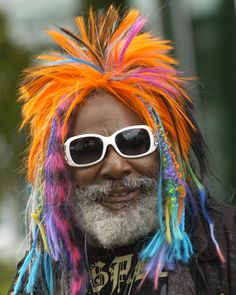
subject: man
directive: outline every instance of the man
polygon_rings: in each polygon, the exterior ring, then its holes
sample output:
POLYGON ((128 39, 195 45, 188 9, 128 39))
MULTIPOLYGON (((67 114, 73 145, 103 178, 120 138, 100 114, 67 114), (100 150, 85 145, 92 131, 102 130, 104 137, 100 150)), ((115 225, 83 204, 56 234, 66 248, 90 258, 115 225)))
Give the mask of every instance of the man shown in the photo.
POLYGON ((34 220, 29 224, 31 238, 29 251, 19 265, 17 275, 11 291, 15 294, 125 294, 234 294, 236 289, 235 226, 235 212, 233 208, 221 206, 211 199, 196 175, 199 169, 203 178, 207 168, 205 145, 199 129, 192 115, 192 101, 183 88, 186 80, 174 67, 177 62, 167 54, 171 47, 168 42, 154 38, 150 33, 142 31, 145 22, 136 10, 131 10, 122 16, 112 5, 107 12, 95 14, 90 10, 87 27, 81 17, 75 18, 79 33, 73 33, 63 28, 58 32, 49 33, 64 50, 39 57, 44 63, 26 71, 25 78, 20 89, 20 100, 24 102, 23 111, 23 126, 29 124, 32 138, 28 159, 28 178, 33 187, 27 210, 34 220))

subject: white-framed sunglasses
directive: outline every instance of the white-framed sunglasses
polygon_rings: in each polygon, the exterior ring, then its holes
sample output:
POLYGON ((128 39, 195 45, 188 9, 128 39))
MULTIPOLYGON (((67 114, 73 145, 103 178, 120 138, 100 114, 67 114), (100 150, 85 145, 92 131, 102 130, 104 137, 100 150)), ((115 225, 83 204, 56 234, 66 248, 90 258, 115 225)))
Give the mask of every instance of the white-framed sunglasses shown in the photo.
POLYGON ((150 128, 146 125, 134 125, 136 126, 131 126, 118 130, 110 136, 104 136, 97 134, 84 134, 75 136, 68 138, 64 144, 65 152, 65 158, 68 164, 69 165, 75 167, 86 167, 94 165, 100 162, 104 159, 106 152, 108 146, 111 145, 119 155, 125 158, 139 158, 150 154, 155 151, 158 145, 150 128))

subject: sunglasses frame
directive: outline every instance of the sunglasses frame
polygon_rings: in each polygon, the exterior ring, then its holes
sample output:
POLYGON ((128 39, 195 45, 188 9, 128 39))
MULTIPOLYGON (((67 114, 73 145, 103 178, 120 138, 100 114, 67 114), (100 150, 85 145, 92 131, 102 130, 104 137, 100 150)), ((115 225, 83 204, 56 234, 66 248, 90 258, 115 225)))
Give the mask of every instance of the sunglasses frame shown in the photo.
POLYGON ((133 126, 129 126, 118 130, 111 135, 109 136, 105 136, 98 134, 84 134, 78 135, 68 138, 64 144, 65 158, 66 161, 69 166, 82 168, 84 167, 88 167, 97 164, 103 160, 105 156, 107 149, 107 148, 110 144, 115 150, 118 154, 124 158, 140 158, 144 156, 148 155, 155 151, 158 145, 158 143, 155 139, 154 135, 151 130, 149 126, 145 125, 135 125, 133 126), (115 141, 115 138, 118 134, 128 130, 137 129, 135 128, 144 129, 148 132, 150 140, 150 146, 148 151, 142 154, 138 155, 128 156, 122 153, 119 149, 115 141), (73 160, 70 153, 70 146, 71 142, 77 139, 81 138, 85 138, 86 137, 95 137, 101 139, 103 143, 103 150, 100 158, 97 160, 87 164, 76 164, 73 160))

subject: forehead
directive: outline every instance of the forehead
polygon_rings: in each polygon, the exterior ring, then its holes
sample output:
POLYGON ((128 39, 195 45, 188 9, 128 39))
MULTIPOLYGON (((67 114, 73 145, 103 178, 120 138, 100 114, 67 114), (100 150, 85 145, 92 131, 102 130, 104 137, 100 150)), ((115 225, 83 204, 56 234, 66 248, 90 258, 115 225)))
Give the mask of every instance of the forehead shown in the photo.
POLYGON ((109 135, 122 128, 134 125, 139 125, 145 123, 138 117, 139 116, 117 98, 113 95, 104 91, 100 91, 92 94, 87 98, 85 102, 81 104, 75 116, 70 132, 73 135, 89 133, 95 133, 103 135, 109 135))

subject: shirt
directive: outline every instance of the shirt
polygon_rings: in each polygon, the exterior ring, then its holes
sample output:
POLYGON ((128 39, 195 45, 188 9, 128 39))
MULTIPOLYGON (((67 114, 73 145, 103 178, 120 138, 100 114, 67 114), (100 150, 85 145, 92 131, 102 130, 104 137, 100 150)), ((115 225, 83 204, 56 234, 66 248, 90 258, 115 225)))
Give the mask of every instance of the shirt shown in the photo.
POLYGON ((100 248, 95 248, 87 244, 87 259, 86 263, 89 270, 90 284, 88 288, 88 295, 92 294, 109 295, 125 295, 132 294, 139 295, 143 294, 147 295, 151 294, 160 295, 167 295, 167 280, 168 272, 165 271, 161 273, 157 290, 154 290, 153 285, 147 278, 142 285, 140 285, 144 277, 144 263, 138 257, 138 253, 140 249, 140 243, 127 246, 120 247, 113 250, 108 250, 100 248))

